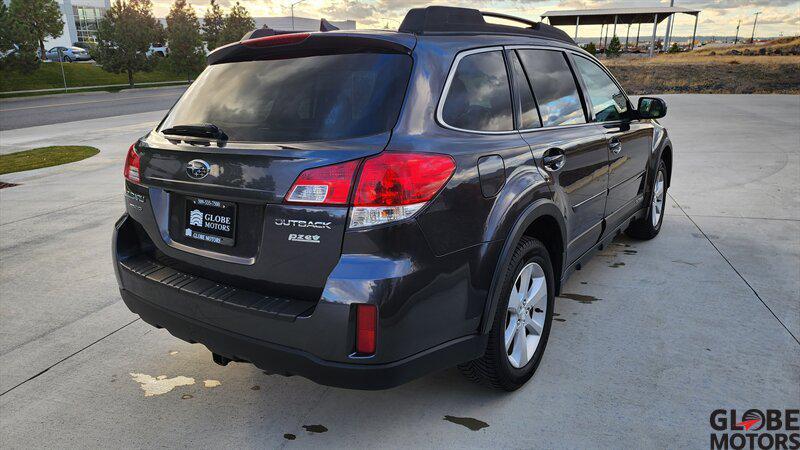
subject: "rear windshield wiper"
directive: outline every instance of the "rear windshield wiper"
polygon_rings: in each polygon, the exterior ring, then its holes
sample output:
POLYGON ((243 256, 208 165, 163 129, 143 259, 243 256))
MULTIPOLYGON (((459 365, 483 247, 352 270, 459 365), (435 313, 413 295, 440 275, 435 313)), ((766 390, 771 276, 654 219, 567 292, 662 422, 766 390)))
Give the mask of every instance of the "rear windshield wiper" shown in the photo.
POLYGON ((208 123, 202 123, 200 124, 194 124, 178 125, 160 130, 162 134, 168 135, 183 136, 205 138, 225 141, 229 138, 220 128, 215 125, 208 123))

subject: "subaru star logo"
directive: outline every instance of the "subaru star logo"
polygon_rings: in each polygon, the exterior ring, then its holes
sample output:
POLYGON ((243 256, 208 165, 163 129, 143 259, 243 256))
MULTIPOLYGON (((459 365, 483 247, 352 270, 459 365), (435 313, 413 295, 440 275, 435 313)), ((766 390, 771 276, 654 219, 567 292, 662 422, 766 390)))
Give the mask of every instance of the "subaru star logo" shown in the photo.
POLYGON ((205 160, 196 159, 189 162, 186 167, 186 171, 188 176, 194 179, 201 179, 205 177, 209 174, 210 170, 210 166, 205 160))

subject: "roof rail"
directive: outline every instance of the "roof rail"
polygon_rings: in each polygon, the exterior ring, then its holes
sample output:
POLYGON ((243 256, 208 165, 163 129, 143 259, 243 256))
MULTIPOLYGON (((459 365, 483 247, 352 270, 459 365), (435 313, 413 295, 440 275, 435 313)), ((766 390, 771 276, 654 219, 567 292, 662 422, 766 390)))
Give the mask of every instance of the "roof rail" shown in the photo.
POLYGON ((428 34, 468 33, 495 34, 511 34, 552 39, 576 45, 572 38, 565 32, 552 26, 539 22, 504 14, 491 12, 483 12, 476 9, 466 8, 435 6, 430 6, 425 8, 415 8, 408 11, 398 31, 421 35, 428 34), (493 17, 518 22, 528 26, 523 28, 486 22, 485 17, 493 17))

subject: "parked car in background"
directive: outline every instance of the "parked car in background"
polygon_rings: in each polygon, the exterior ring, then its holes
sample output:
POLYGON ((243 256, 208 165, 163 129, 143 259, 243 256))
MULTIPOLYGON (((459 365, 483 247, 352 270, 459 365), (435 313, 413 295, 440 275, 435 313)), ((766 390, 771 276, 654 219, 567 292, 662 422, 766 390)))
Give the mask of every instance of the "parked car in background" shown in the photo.
POLYGON ((145 54, 149 57, 153 56, 166 57, 169 53, 169 49, 167 45, 162 43, 153 43, 145 54))
POLYGON ((63 57, 63 62, 88 61, 92 59, 87 50, 76 46, 69 47, 57 46, 50 49, 46 52, 44 60, 59 62, 63 57))

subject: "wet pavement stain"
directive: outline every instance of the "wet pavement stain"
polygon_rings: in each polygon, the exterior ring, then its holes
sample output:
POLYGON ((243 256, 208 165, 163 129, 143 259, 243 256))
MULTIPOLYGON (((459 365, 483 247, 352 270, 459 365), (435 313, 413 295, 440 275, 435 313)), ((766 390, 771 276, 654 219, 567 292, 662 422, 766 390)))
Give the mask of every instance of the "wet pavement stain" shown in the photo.
POLYGON ((672 260, 673 263, 684 264, 689 265, 695 267, 700 264, 696 262, 692 262, 681 260, 672 260))
POLYGON ((612 268, 616 268, 620 267, 625 266, 625 263, 623 262, 617 262, 607 266, 612 268))
POLYGON ((623 253, 627 255, 633 255, 639 253, 635 250, 623 250, 623 253))
POLYGON ((483 428, 489 427, 489 424, 483 421, 474 418, 466 417, 460 417, 445 415, 443 419, 444 420, 463 426, 473 431, 477 431, 483 428))
POLYGON ((559 318, 557 317, 561 315, 558 313, 553 313, 554 319, 552 320, 560 322, 565 322, 565 319, 559 318))
POLYGON ((129 373, 133 380, 140 384, 141 389, 145 392, 143 396, 148 397, 160 395, 167 393, 178 387, 191 385, 195 384, 195 379, 190 377, 180 376, 172 378, 168 378, 164 375, 154 377, 146 374, 136 373, 129 373))
POLYGON ((254 391, 257 391, 261 389, 259 385, 255 385, 250 388, 250 389, 254 391))
POLYGON ((318 424, 316 425, 303 425, 302 427, 307 431, 313 433, 323 433, 328 431, 327 427, 318 424))
POLYGON ((194 397, 190 394, 183 394, 181 397, 181 399, 191 399, 194 397))
POLYGON ((204 380, 204 387, 208 388, 212 388, 217 387, 221 385, 221 382, 217 380, 213 380, 209 379, 208 380, 204 380))
POLYGON ((287 433, 283 435, 284 439, 289 440, 294 440, 296 439, 296 435, 289 433, 287 433))
POLYGON ((577 294, 569 293, 560 293, 559 297, 577 301, 583 304, 589 304, 595 301, 602 300, 601 299, 588 295, 577 294))

